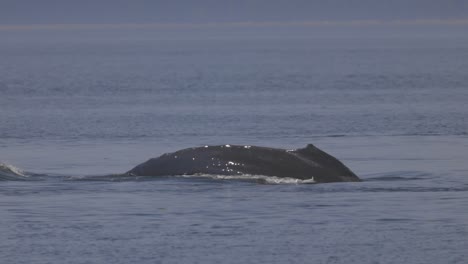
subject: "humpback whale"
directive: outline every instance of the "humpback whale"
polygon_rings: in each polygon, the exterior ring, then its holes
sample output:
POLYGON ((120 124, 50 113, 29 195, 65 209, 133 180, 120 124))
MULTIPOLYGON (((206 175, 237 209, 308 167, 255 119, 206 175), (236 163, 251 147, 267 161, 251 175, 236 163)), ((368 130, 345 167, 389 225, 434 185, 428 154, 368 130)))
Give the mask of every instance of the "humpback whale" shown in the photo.
POLYGON ((306 147, 292 150, 254 146, 236 145, 228 145, 206 146, 183 149, 172 153, 167 153, 138 165, 126 173, 127 175, 142 176, 196 175, 201 174, 224 175, 257 175, 274 176, 282 178, 286 177, 303 180, 311 180, 316 183, 339 182, 356 182, 361 180, 353 172, 337 159, 309 143, 306 147))

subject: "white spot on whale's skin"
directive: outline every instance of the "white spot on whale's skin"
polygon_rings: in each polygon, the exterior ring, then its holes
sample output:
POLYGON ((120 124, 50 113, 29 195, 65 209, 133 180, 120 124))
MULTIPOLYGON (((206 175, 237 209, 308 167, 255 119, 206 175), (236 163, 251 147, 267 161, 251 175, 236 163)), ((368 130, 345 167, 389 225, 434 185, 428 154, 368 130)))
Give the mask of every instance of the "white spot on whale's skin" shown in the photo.
POLYGON ((173 157, 176 159, 179 157, 176 155, 173 157))
POLYGON ((192 160, 195 160, 195 157, 193 157, 192 160))
POLYGON ((225 144, 225 147, 230 148, 231 146, 227 144, 226 146, 225 144))
POLYGON ((225 165, 236 165, 234 162, 230 161, 225 165))
POLYGON ((244 148, 246 149, 250 149, 252 147, 248 145, 245 145, 244 148))
POLYGON ((205 145, 204 148, 208 148, 208 145, 205 145))

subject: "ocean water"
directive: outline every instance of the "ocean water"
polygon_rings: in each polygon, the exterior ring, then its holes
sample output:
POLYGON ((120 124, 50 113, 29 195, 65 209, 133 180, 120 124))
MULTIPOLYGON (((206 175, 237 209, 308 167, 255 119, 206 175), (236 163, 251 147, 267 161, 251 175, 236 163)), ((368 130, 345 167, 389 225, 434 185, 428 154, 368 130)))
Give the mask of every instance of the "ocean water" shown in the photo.
POLYGON ((6 263, 468 263, 468 38, 458 35, 273 36, 229 35, 205 37, 161 35, 145 32, 130 36, 117 34, 11 31, 1 31, 0 54, 0 162, 0 262, 6 263), (101 176, 126 171, 149 158, 187 147, 217 144, 242 144, 289 148, 302 147, 310 142, 341 160, 364 180, 358 183, 303 184, 290 182, 232 180, 204 177, 122 178, 101 176))

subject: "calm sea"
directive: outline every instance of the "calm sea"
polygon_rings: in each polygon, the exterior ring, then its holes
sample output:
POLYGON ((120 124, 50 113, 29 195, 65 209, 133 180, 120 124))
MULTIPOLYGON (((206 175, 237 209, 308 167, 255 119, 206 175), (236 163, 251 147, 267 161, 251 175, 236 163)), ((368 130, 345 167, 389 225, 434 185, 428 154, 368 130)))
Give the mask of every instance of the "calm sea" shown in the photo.
POLYGON ((222 37, 160 36, 154 31, 128 35, 74 32, 1 32, 0 51, 0 160, 3 164, 0 171, 0 263, 468 263, 468 38, 455 35, 305 36, 231 36, 225 32, 222 37), (99 175, 123 172, 152 157, 187 147, 216 144, 244 144, 288 148, 302 147, 312 143, 340 159, 365 181, 357 183, 305 184, 261 184, 256 182, 202 178, 103 178, 99 175), (8 172, 13 169, 23 171, 32 180, 24 181, 8 172))

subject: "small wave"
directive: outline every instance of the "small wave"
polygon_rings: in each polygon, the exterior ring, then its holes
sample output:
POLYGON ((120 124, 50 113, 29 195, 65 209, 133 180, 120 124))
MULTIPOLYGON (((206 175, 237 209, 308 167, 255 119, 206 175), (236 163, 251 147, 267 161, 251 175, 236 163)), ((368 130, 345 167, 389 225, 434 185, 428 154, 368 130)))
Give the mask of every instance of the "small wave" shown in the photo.
POLYGON ((390 172, 374 174, 370 175, 363 180, 368 181, 404 181, 421 180, 431 178, 435 175, 426 172, 416 171, 393 171, 395 172, 390 172))
MULTIPOLYGON (((64 180, 69 181, 101 181, 116 182, 133 181, 137 181, 150 180, 155 179, 155 177, 147 176, 137 176, 126 174, 110 174, 106 175, 82 175, 68 176, 64 177, 64 180)), ((157 177, 160 178, 164 178, 162 177, 157 177)))
POLYGON ((381 177, 376 177, 366 178, 365 181, 405 181, 420 180, 424 178, 419 177, 412 177, 394 176, 379 176, 381 177))
POLYGON ((368 188, 370 187, 358 188, 354 190, 356 191, 367 192, 373 192, 371 193, 378 192, 412 192, 416 193, 427 192, 467 192, 468 188, 463 186, 459 187, 449 186, 428 186, 424 187, 416 186, 410 186, 408 187, 392 187, 386 188, 378 187, 374 187, 368 188))
POLYGON ((0 181, 15 180, 25 180, 29 178, 29 177, 25 172, 18 168, 12 165, 0 162, 0 181))

